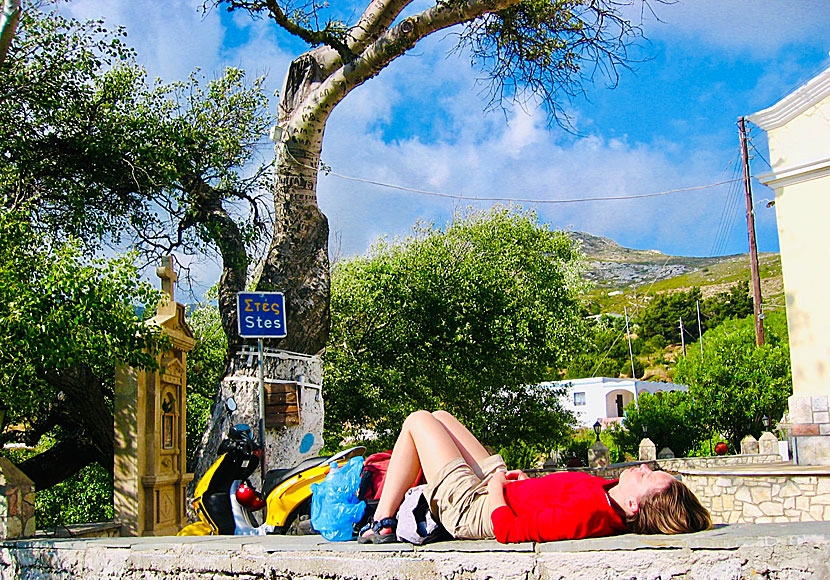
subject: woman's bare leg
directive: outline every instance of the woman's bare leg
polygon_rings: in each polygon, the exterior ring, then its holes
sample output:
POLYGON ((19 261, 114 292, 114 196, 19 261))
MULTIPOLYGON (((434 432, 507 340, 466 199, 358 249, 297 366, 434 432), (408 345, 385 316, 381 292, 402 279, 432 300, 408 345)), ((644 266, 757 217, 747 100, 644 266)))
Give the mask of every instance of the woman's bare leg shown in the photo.
POLYGON ((469 465, 470 465, 475 473, 481 474, 480 464, 491 455, 471 432, 451 414, 443 410, 439 410, 432 413, 435 418, 442 423, 450 435, 465 461, 469 465))
POLYGON ((455 440, 444 423, 427 411, 418 411, 408 416, 404 423, 393 450, 380 499, 374 517, 376 521, 395 515, 407 490, 414 485, 419 472, 422 468, 427 481, 433 481, 442 467, 453 460, 464 455, 457 445, 455 440))

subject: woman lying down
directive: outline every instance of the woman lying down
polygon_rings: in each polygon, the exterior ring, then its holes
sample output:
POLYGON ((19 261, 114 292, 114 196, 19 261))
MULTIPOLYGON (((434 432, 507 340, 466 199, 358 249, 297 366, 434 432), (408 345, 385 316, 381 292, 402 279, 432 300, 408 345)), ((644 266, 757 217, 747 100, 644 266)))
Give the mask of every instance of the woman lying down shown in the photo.
POLYGON ((358 538, 359 543, 384 543, 396 541, 396 514, 406 492, 414 483, 422 468, 427 484, 424 494, 434 515, 456 539, 496 539, 502 543, 531 541, 540 542, 606 536, 632 531, 643 534, 673 534, 706 530, 712 525, 709 513, 689 489, 668 473, 650 470, 646 465, 625 470, 618 480, 609 480, 577 472, 554 473, 540 478, 530 478, 521 471, 507 471, 500 455, 490 455, 466 427, 446 411, 417 411, 406 419, 393 450, 384 485, 373 520, 362 529, 358 538))

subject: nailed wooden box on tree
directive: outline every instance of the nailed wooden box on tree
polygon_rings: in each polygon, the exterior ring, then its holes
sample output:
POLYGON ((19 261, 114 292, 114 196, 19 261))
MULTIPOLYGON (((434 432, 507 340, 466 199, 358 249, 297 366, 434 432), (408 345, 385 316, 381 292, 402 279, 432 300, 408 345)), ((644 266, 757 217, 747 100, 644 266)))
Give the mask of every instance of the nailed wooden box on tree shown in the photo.
POLYGON ((274 428, 300 425, 300 418, 298 392, 298 383, 290 382, 269 383, 265 382, 265 428, 274 428))

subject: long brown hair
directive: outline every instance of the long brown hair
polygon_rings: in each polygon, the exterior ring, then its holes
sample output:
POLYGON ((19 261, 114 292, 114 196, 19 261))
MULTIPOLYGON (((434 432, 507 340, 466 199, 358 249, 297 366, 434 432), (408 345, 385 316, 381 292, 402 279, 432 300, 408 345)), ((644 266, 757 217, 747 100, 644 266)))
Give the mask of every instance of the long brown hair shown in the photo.
POLYGON ((711 515, 689 488, 678 480, 671 480, 666 489, 654 493, 640 501, 638 510, 634 515, 627 518, 627 525, 633 532, 641 534, 673 534, 695 532, 711 528, 711 515))

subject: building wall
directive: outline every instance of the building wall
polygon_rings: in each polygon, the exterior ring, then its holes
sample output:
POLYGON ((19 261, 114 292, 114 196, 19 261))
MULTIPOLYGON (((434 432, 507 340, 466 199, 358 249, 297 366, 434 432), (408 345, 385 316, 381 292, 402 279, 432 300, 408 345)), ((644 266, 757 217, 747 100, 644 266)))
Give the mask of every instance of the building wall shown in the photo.
POLYGON ((809 82, 768 109, 750 116, 750 120, 767 132, 772 173, 758 177, 761 181, 775 190, 776 211, 786 302, 793 374, 794 395, 803 397, 827 395, 830 390, 830 312, 825 291, 830 281, 830 272, 826 267, 826 249, 830 244, 830 123, 830 67, 809 82))

